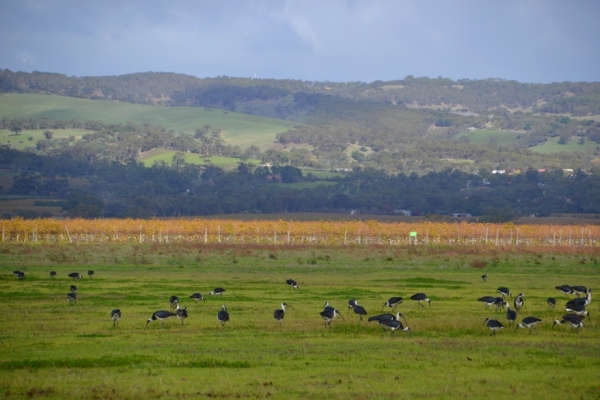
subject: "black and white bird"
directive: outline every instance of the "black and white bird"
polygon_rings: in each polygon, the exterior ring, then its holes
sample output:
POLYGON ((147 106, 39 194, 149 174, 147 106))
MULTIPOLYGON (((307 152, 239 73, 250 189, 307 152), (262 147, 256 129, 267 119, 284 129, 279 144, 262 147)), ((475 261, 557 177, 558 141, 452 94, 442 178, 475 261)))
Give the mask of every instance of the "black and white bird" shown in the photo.
POLYGON ((121 318, 121 311, 118 309, 116 309, 111 311, 111 319, 113 323, 113 326, 118 325, 118 323, 121 318))
POLYGON ((520 293, 515 297, 514 302, 514 306, 516 311, 518 311, 523 308, 524 304, 524 297, 522 293, 520 293))
POLYGON ((14 276, 18 279, 20 280, 24 279, 25 275, 25 273, 21 271, 15 270, 17 271, 13 271, 14 276))
POLYGON ((326 301, 323 307, 323 311, 329 311, 334 310, 334 307, 330 306, 329 302, 327 301, 326 301))
POLYGON ((73 285, 70 285, 70 291, 73 293, 77 293, 77 286, 73 285))
POLYGON ((329 326, 330 327, 331 322, 338 314, 345 322, 345 319, 341 313, 337 310, 332 307, 328 306, 326 306, 322 312, 320 312, 321 317, 322 317, 325 322, 325 327, 329 326))
POLYGON ((575 304, 576 305, 568 306, 566 307, 565 311, 575 314, 579 316, 584 316, 591 320, 591 316, 587 310, 586 311, 586 307, 581 305, 575 304))
POLYGON ((429 299, 425 293, 417 293, 417 294, 412 295, 410 299, 418 302, 418 306, 424 307, 422 303, 422 301, 427 301, 429 304, 429 308, 430 306, 431 300, 429 299))
POLYGON ((574 314, 567 314, 563 316, 561 320, 555 320, 553 323, 552 329, 558 324, 568 324, 572 329, 576 329, 578 333, 580 329, 584 326, 583 319, 584 317, 574 314))
POLYGON ((496 298, 492 296, 485 296, 478 299, 476 300, 483 303, 484 303, 486 309, 489 309, 490 306, 495 305, 496 298))
POLYGON ((385 320, 398 320, 401 318, 405 321, 405 325, 407 322, 405 318, 401 312, 397 312, 397 314, 395 315, 387 313, 374 316, 368 318, 368 322, 377 321, 377 322, 385 320))
POLYGON ((184 325, 184 319, 188 318, 187 307, 186 307, 182 309, 179 306, 179 304, 177 304, 176 316, 181 320, 182 325, 184 325))
POLYGON ((196 301, 196 302, 201 301, 199 300, 206 301, 201 293, 195 293, 189 296, 189 298, 190 298, 196 301))
POLYGON ((295 289, 299 289, 299 288, 296 281, 292 279, 287 279, 286 282, 290 287, 295 289))
POLYGON ((161 321, 161 326, 165 327, 164 326, 164 321, 169 318, 174 317, 177 315, 177 314, 170 311, 162 310, 153 313, 151 317, 147 320, 146 327, 147 327, 150 322, 158 320, 161 321))
POLYGON ((94 276, 94 271, 92 270, 88 270, 87 273, 88 277, 93 278, 94 276))
POLYGON ((76 272, 73 272, 68 275, 71 278, 76 279, 80 279, 84 278, 80 274, 76 272))
POLYGON ((572 299, 567 302, 567 306, 580 305, 586 307, 590 305, 592 297, 592 290, 588 289, 586 293, 586 296, 582 298, 580 297, 572 299))
POLYGON ((217 313, 217 318, 220 323, 221 321, 222 328, 224 327, 225 323, 229 321, 230 319, 230 317, 225 305, 222 305, 222 309, 217 313))
POLYGON ((68 301, 70 305, 76 304, 76 293, 68 293, 67 296, 67 301, 68 301))
POLYGON ((568 285, 561 285, 559 286, 555 286, 555 289, 559 290, 564 295, 566 296, 570 294, 573 294, 573 292, 572 288, 568 285))
POLYGON ((547 300, 548 309, 549 308, 554 308, 556 304, 556 299, 552 297, 549 297, 547 300))
POLYGON ((584 286, 576 285, 578 286, 571 286, 572 292, 576 294, 577 297, 581 296, 579 295, 587 293, 587 288, 584 286))
POLYGON ((216 288, 212 291, 210 293, 211 296, 222 296, 222 295, 225 291, 225 289, 219 287, 217 288, 216 288))
POLYGON ((484 274, 482 275, 481 276, 481 277, 484 283, 485 282, 487 281, 487 276, 488 275, 484 274))
POLYGON ((281 308, 279 309, 274 310, 274 315, 273 313, 274 318, 279 325, 281 325, 285 315, 286 307, 290 307, 290 308, 294 309, 292 306, 284 302, 284 303, 281 304, 281 308))
POLYGON ((489 335, 493 335, 495 336, 497 330, 503 329, 503 326, 501 322, 497 320, 493 319, 486 318, 484 322, 484 326, 485 324, 492 332, 493 333, 489 335))
POLYGON ((50 271, 50 277, 53 278, 57 276, 55 275, 57 275, 55 271, 50 271))
POLYGON ((508 321, 508 325, 514 325, 514 322, 517 318, 517 313, 515 310, 511 310, 509 306, 508 301, 506 304, 506 308, 507 312, 506 313, 506 317, 508 321))
POLYGON ((403 301, 402 297, 390 297, 383 305, 381 310, 383 310, 386 306, 393 309, 391 310, 394 311, 395 311, 396 307, 403 302, 403 301))
POLYGON ((496 310, 496 311, 503 310, 505 306, 504 298, 502 297, 497 297, 494 299, 494 303, 496 310))
POLYGON ((523 318, 522 322, 518 324, 516 328, 515 327, 515 331, 519 329, 520 328, 528 328, 529 330, 529 334, 531 334, 532 330, 531 328, 535 328, 537 332, 537 325, 544 321, 536 317, 530 316, 529 317, 523 318))
POLYGON ((172 309, 176 309, 177 308, 179 303, 179 299, 178 297, 173 295, 174 296, 171 296, 169 300, 170 304, 170 308, 172 309))
POLYGON ((353 308, 354 313, 359 315, 361 322, 363 319, 363 315, 367 315, 367 312, 364 307, 360 306, 356 300, 354 305, 353 308))
POLYGON ((397 330, 409 332, 410 335, 412 335, 411 329, 408 326, 404 327, 402 323, 396 319, 392 320, 382 320, 378 321, 379 325, 386 329, 386 328, 391 330, 391 336, 394 336, 395 331, 397 330))
POLYGON ((507 287, 499 287, 497 290, 497 292, 499 292, 503 298, 507 296, 510 296, 512 299, 512 295, 510 291, 507 287))

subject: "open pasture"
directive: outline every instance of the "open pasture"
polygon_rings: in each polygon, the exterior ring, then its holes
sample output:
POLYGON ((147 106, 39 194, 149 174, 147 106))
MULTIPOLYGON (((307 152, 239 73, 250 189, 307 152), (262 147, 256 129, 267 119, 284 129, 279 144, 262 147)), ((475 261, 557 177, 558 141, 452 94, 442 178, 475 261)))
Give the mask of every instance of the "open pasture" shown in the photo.
POLYGON ((596 316, 598 300, 589 305, 591 317, 579 334, 563 325, 552 328, 552 321, 563 316, 566 299, 554 287, 561 284, 582 285, 595 289, 600 286, 598 251, 595 247, 391 246, 372 245, 328 246, 306 246, 179 243, 114 244, 37 244, 2 243, 0 247, 0 394, 8 398, 357 398, 562 398, 597 398, 600 390, 600 333, 596 316), (495 295, 499 286, 508 286, 514 296, 522 291, 526 304, 517 321, 531 314, 545 320, 536 333, 506 327, 494 336, 482 325, 486 317, 496 318, 506 325, 505 313, 486 309, 476 298, 495 295), (379 314, 385 301, 392 296, 403 296, 404 302, 398 306, 413 331, 391 335, 373 322, 362 321, 347 308, 348 300, 355 297, 371 316, 379 314), (169 310, 169 296, 176 295, 189 314, 184 326, 175 318, 145 326, 154 311, 169 310), (337 317, 327 329, 319 314, 325 300, 337 308, 346 320, 337 317), (409 296, 422 291, 431 298, 431 307, 419 308, 409 296), (283 302, 290 304, 280 328, 274 321, 272 312, 283 302), (232 318, 222 329, 215 316, 224 303, 232 318), (72 283, 78 287, 77 305, 67 305, 66 296, 72 283), (123 316, 118 326, 113 327, 109 312, 119 307, 123 316), (222 298, 207 295, 215 287, 226 288, 222 298), (549 310, 545 300, 551 296, 558 299, 556 310, 549 310), (187 297, 198 291, 207 299, 196 303, 187 297), (80 272, 85 279, 73 280, 67 276, 72 272, 80 272), (26 272, 23 280, 15 279, 13 269, 26 272), (290 288, 285 281, 293 277, 300 289, 290 288), (93 279, 87 277, 87 269, 96 271, 93 279), (48 276, 51 270, 58 272, 55 278, 48 276), (487 273, 487 283, 480 278, 487 273))

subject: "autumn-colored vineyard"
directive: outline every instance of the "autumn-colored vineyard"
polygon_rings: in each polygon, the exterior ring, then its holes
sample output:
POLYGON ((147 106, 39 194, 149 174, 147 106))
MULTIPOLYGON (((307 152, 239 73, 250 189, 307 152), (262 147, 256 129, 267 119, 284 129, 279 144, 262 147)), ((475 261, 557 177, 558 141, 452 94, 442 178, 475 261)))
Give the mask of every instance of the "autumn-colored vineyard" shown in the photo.
POLYGON ((95 220, 75 219, 65 220, 43 219, 31 220, 13 219, 2 222, 2 242, 104 243, 108 242, 131 243, 171 243, 176 242, 209 243, 291 245, 306 244, 331 245, 369 244, 390 245, 414 244, 419 245, 441 244, 460 245, 503 245, 600 246, 600 226, 594 225, 589 226, 489 224, 445 223, 433 222, 395 223, 372 221, 251 221, 229 220, 157 220, 109 219, 95 220))

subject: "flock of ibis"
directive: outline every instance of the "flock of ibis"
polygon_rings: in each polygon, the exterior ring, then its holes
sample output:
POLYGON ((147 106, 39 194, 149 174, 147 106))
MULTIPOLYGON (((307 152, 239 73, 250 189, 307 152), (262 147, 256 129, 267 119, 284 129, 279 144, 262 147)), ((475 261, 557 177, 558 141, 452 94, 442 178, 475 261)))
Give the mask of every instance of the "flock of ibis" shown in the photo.
MULTIPOLYGON (((530 334, 544 321, 534 316, 527 316, 516 324, 518 313, 523 310, 525 302, 524 293, 519 293, 513 300, 514 308, 506 301, 506 297, 512 297, 511 291, 506 287, 500 287, 496 290, 501 296, 485 296, 478 299, 488 309, 493 306, 496 311, 506 311, 507 326, 515 326, 515 331, 521 328, 528 328, 530 334)), ((590 314, 586 309, 592 301, 592 290, 582 286, 561 285, 554 287, 565 296, 573 295, 577 297, 567 301, 565 308, 566 314, 553 322, 552 329, 557 325, 566 324, 579 333, 580 329, 584 326, 584 317, 590 319, 590 314)), ((368 318, 368 322, 376 322, 385 329, 389 329, 392 336, 396 330, 412 333, 402 312, 377 314, 368 318)), ((151 321, 160 321, 164 327, 164 321, 172 317, 177 317, 184 326, 184 321, 188 316, 187 307, 181 308, 178 296, 170 296, 170 310, 155 311, 147 321, 146 328, 151 321)), ((344 316, 327 301, 320 312, 325 328, 331 327, 331 322, 338 316, 344 320, 344 316)), ((361 321, 368 314, 365 308, 358 304, 358 300, 351 298, 348 302, 348 310, 358 315, 361 321)), ((272 313, 277 325, 281 325, 286 313, 286 307, 294 309, 291 305, 284 302, 272 313)), ((490 329, 492 335, 505 327, 498 319, 486 318, 483 325, 490 329)), ((394 312, 403 301, 403 297, 395 296, 385 301, 380 311, 389 308, 394 312)), ((224 303, 216 315, 222 329, 231 318, 224 303)), ((431 308, 431 301, 425 293, 416 293, 409 298, 417 303, 417 307, 425 307, 422 302, 427 302, 431 308)), ((77 293, 78 289, 76 285, 70 285, 70 291, 67 295, 67 300, 70 305, 75 305, 77 301, 77 293)), ((109 313, 114 326, 118 325, 122 312, 118 309, 114 309, 109 313)), ((226 289, 217 287, 208 294, 211 296, 222 296, 226 289)), ((196 302, 205 300, 201 293, 194 293, 188 297, 196 302)), ((287 279, 286 284, 295 290, 300 288, 294 279, 287 279)), ((550 296, 547 300, 548 307, 554 309, 558 300, 550 296)), ((13 271, 14 276, 21 280, 25 278, 25 273, 21 271, 13 271)), ((67 275, 74 280, 83 279, 82 275, 76 272, 67 275)), ((87 274, 89 278, 94 278, 94 271, 89 270, 87 274)), ((50 277, 55 278, 57 273, 51 270, 50 277)), ((483 282, 487 282, 487 275, 481 275, 483 282)))

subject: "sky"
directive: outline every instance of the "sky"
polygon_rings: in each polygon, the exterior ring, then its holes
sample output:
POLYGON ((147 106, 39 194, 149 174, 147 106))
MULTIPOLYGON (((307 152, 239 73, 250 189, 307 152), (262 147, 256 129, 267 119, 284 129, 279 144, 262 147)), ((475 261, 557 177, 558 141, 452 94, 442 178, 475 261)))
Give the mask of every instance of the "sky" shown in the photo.
POLYGON ((403 79, 407 76, 436 78, 469 79, 499 78, 534 83, 573 81, 600 81, 600 0, 559 1, 546 0, 199 0, 156 1, 152 0, 107 0, 101 1, 61 0, 0 0, 0 68, 15 71, 57 72, 71 76, 107 76, 149 71, 182 73, 202 78, 224 76, 343 82, 403 79))

